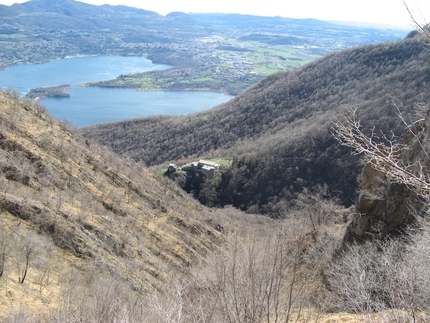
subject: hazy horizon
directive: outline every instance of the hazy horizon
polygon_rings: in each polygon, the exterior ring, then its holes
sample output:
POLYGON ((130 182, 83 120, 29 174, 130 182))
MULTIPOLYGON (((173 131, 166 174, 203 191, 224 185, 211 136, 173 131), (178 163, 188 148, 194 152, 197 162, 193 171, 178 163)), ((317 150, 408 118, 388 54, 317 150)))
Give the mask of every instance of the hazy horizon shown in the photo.
MULTIPOLYGON (((143 1, 129 0, 78 0, 87 3, 97 5, 107 4, 116 5, 124 5, 157 12, 163 15, 177 11, 188 13, 229 13, 248 14, 260 16, 279 16, 293 18, 312 18, 329 21, 338 21, 379 24, 409 27, 414 25, 406 7, 406 3, 414 17, 419 23, 427 23, 430 19, 430 8, 427 0, 363 0, 357 1, 327 0, 323 2, 319 0, 304 0, 292 3, 280 3, 276 0, 269 0, 259 3, 246 4, 223 0, 208 3, 200 1, 190 0, 179 1, 173 0, 143 1)), ((9 5, 16 3, 22 3, 28 1, 0 0, 0 4, 9 5)))

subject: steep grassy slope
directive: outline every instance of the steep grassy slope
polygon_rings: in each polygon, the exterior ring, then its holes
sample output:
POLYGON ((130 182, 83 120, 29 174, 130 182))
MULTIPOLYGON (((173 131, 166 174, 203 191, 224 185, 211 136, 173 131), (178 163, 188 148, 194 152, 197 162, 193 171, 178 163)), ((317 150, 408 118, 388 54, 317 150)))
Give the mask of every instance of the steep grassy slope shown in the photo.
POLYGON ((335 53, 295 70, 276 74, 270 76, 224 105, 202 113, 179 117, 155 117, 95 126, 82 130, 86 137, 95 139, 119 153, 150 165, 205 156, 235 157, 238 162, 211 187, 205 189, 204 196, 197 192, 198 197, 206 203, 218 205, 232 204, 242 208, 277 213, 282 199, 289 199, 304 187, 328 184, 332 193, 338 196, 347 206, 354 201, 357 186, 356 178, 360 170, 357 157, 351 156, 349 150, 341 148, 330 135, 331 119, 337 115, 346 113, 346 107, 357 106, 366 131, 374 126, 384 131, 392 131, 398 135, 403 131, 403 126, 399 120, 396 105, 406 114, 413 117, 415 107, 429 99, 428 87, 430 82, 429 52, 418 38, 409 38, 399 42, 359 47, 335 53))
POLYGON ((17 99, 0 91, 0 288, 3 296, 0 301, 0 320, 17 311, 42 313, 49 308, 60 306, 59 301, 86 292, 89 303, 93 286, 115 286, 117 295, 141 294, 149 290, 166 289, 166 280, 175 272, 187 273, 190 268, 201 262, 208 253, 216 249, 223 240, 219 225, 208 211, 190 198, 174 185, 153 174, 129 159, 121 159, 114 154, 86 140, 62 123, 51 118, 40 105, 17 99))

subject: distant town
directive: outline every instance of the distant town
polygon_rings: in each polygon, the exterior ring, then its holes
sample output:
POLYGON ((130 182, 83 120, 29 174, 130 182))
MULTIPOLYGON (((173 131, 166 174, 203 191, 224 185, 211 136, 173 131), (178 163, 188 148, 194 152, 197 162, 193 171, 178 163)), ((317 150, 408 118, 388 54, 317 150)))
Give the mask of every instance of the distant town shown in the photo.
POLYGON ((337 24, 314 20, 308 20, 231 15, 191 14, 175 13, 166 18, 143 10, 138 12, 130 11, 128 20, 123 19, 124 12, 115 12, 108 9, 99 18, 89 17, 87 12, 78 1, 68 3, 68 9, 73 15, 61 12, 49 12, 55 8, 47 7, 33 13, 35 20, 18 19, 20 15, 19 6, 13 10, 6 6, 0 16, 0 69, 17 64, 35 64, 75 56, 108 55, 137 56, 146 57, 154 63, 168 65, 172 68, 144 73, 119 75, 116 79, 84 84, 88 86, 117 87, 130 87, 145 91, 160 90, 207 90, 236 95, 269 74, 298 67, 334 51, 353 46, 399 39, 406 35, 406 31, 352 26, 337 24), (46 25, 34 24, 37 19, 46 21, 46 25), (158 31, 166 30, 165 34, 158 31))

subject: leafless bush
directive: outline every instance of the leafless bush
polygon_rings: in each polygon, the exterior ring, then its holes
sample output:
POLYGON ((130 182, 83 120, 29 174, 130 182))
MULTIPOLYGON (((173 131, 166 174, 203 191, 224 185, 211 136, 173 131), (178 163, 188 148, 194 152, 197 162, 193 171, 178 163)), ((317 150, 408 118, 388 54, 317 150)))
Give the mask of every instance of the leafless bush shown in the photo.
POLYGON ((15 256, 18 271, 19 281, 22 285, 27 277, 28 271, 32 265, 44 269, 49 262, 49 254, 52 249, 53 245, 45 236, 40 235, 28 230, 20 230, 19 228, 14 232, 15 256))
POLYGON ((342 311, 358 313, 370 313, 376 311, 385 309, 386 305, 383 300, 386 295, 386 291, 383 285, 387 282, 387 271, 385 269, 384 259, 378 251, 378 247, 373 243, 370 242, 364 245, 348 245, 331 265, 325 273, 325 277, 328 283, 329 295, 330 295, 329 310, 342 311))
POLYGON ((430 308, 430 260, 430 225, 426 222, 422 222, 418 228, 410 229, 408 237, 402 240, 396 239, 389 239, 385 241, 373 242, 368 242, 363 245, 347 245, 325 272, 325 277, 327 285, 328 310, 353 312, 358 313, 368 313, 387 311, 385 315, 394 315, 393 320, 400 315, 396 312, 391 312, 386 310, 398 309, 402 311, 403 321, 419 322, 429 322, 428 315, 430 308))
POLYGON ((422 313, 429 313, 430 307, 430 249, 430 224, 424 220, 420 220, 420 225, 416 228, 409 231, 409 239, 399 262, 396 258, 392 263, 393 279, 390 284, 396 287, 390 289, 391 293, 390 298, 394 307, 405 309, 414 320, 418 317, 422 318, 422 313))
POLYGON ((21 97, 21 93, 17 90, 9 87, 7 89, 6 87, 5 93, 16 99, 19 99, 21 97))
POLYGON ((129 286, 123 282, 114 278, 94 267, 89 269, 86 275, 74 270, 65 275, 62 285, 63 286, 59 306, 51 310, 48 316, 47 322, 64 322, 117 323, 146 322, 143 310, 144 306, 143 298, 129 289, 129 286))
POLYGON ((216 308, 219 321, 234 322, 286 322, 290 319, 299 318, 301 309, 305 306, 307 297, 307 288, 311 282, 307 278, 308 273, 302 269, 302 253, 305 243, 305 235, 292 239, 281 229, 272 227, 271 231, 261 232, 249 235, 243 240, 237 236, 231 237, 225 249, 213 261, 209 267, 210 271, 204 278, 207 284, 205 290, 211 290, 212 303, 216 308))
POLYGON ((149 297, 149 307, 150 317, 149 321, 162 323, 165 322, 179 323, 184 322, 190 323, 205 322, 210 322, 211 311, 203 301, 205 298, 201 295, 197 296, 195 292, 197 287, 194 279, 183 277, 173 277, 169 284, 171 288, 168 293, 160 293, 156 291, 149 297))
POLYGON ((50 116, 46 107, 43 105, 36 102, 33 105, 35 111, 37 116, 46 118, 50 116))
POLYGON ((328 186, 320 186, 313 190, 306 188, 297 196, 295 207, 293 211, 288 211, 286 212, 291 214, 296 218, 302 218, 308 220, 313 231, 319 228, 332 222, 335 217, 336 212, 341 209, 340 205, 336 199, 330 196, 328 186))

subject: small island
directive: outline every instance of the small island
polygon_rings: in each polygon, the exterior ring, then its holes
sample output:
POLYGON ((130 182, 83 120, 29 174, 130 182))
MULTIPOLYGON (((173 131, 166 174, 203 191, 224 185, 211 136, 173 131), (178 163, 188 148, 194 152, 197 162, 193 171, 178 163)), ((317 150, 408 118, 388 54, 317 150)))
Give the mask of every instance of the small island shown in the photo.
POLYGON ((66 93, 66 92, 70 87, 71 89, 71 85, 66 84, 64 85, 55 86, 49 87, 44 87, 31 89, 26 95, 25 97, 27 98, 34 99, 39 100, 37 99, 48 98, 70 98, 70 94, 66 93))

